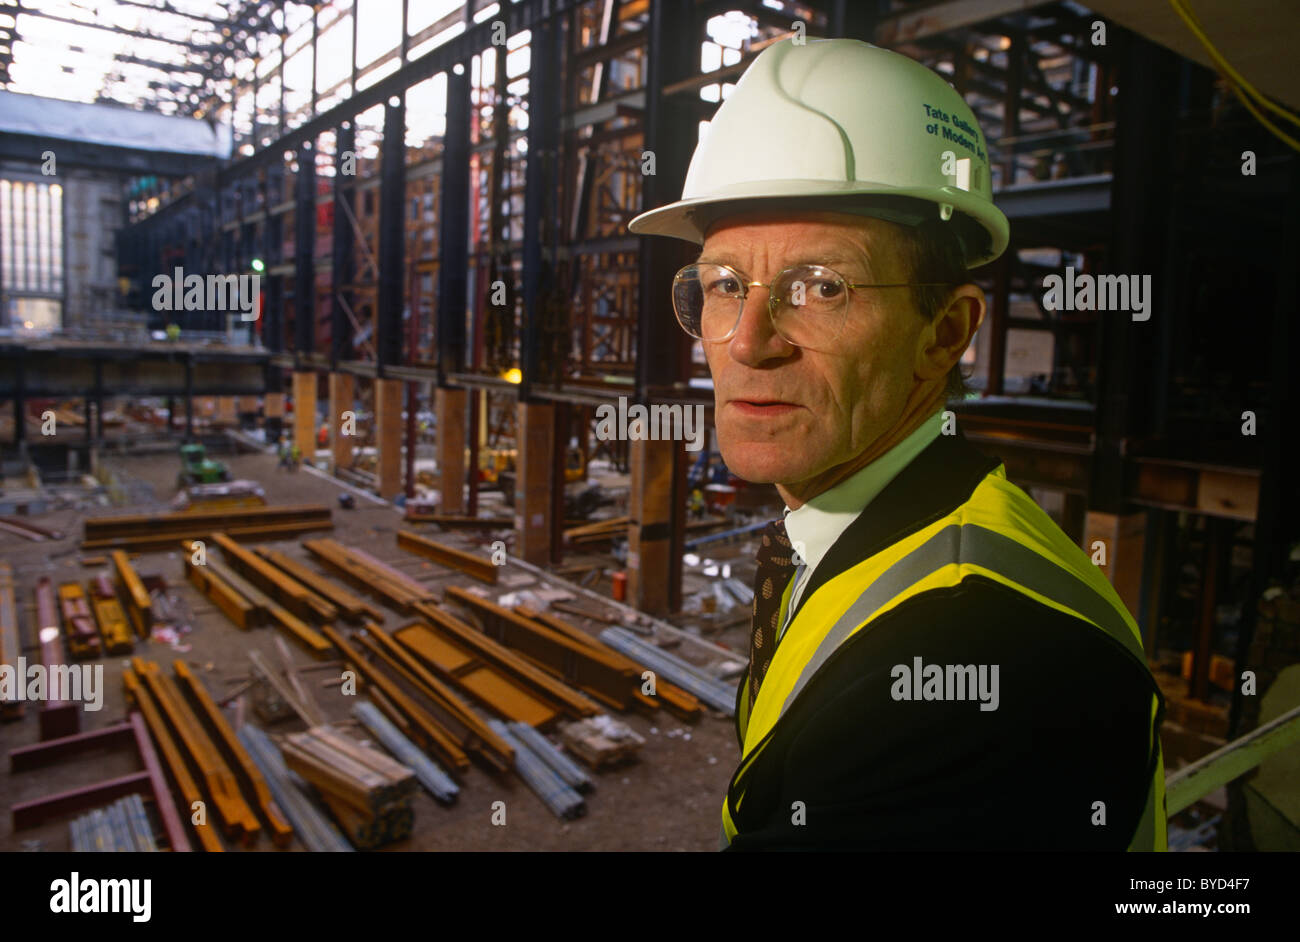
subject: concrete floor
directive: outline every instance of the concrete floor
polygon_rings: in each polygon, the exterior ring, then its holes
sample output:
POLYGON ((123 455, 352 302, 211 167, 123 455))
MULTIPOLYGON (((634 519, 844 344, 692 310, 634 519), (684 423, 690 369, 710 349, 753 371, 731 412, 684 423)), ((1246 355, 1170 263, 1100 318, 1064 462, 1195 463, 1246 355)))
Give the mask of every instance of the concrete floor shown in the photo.
MULTIPOLYGON (((475 765, 464 777, 458 803, 444 808, 422 791, 415 799, 415 834, 390 850, 716 850, 720 805, 739 753, 731 720, 707 708, 705 717, 691 726, 664 712, 656 721, 636 714, 618 715, 647 739, 637 762, 595 775, 596 789, 587 796, 587 816, 568 822, 556 818, 516 775, 492 775, 475 765), (493 802, 506 802, 506 826, 491 824, 493 802)), ((181 640, 188 650, 175 650, 161 642, 137 642, 136 655, 160 662, 168 673, 175 658, 186 660, 218 699, 247 677, 247 652, 254 647, 276 663, 275 627, 242 632, 184 580, 179 551, 142 554, 136 564, 142 574, 158 573, 167 580, 169 593, 190 616, 192 631, 181 640)), ((40 576, 85 582, 102 569, 82 566, 77 548, 83 517, 112 513, 139 513, 163 509, 174 493, 177 458, 170 456, 110 459, 105 463, 128 479, 153 488, 154 506, 56 510, 32 521, 67 533, 65 540, 38 544, 0 536, 0 556, 13 566, 26 657, 38 658, 32 625, 33 587, 40 576)), ((225 457, 235 476, 262 482, 270 504, 323 503, 335 508, 333 537, 401 567, 408 575, 436 587, 452 582, 474 584, 471 579, 398 550, 394 536, 402 521, 393 509, 358 498, 355 510, 338 510, 339 485, 308 473, 277 471, 275 458, 261 454, 225 457)), ((5 806, 135 770, 132 755, 96 754, 40 770, 10 774, 7 761, 0 765, 0 795, 5 806)), ((110 725, 125 718, 121 658, 103 658, 104 709, 81 714, 83 731, 110 725)), ((70 846, 66 820, 14 833, 8 813, 0 817, 0 851, 21 850, 25 841, 39 841, 40 850, 66 850, 70 846)), ((303 675, 331 720, 345 720, 353 700, 321 682, 337 677, 337 670, 324 669, 303 675)), ((0 725, 0 752, 38 741, 37 711, 30 706, 20 722, 0 725)), ((309 557, 295 540, 269 544, 307 562, 309 557)), ((297 665, 319 663, 306 650, 290 643, 297 665)), ((295 719, 269 728, 272 733, 292 732, 303 725, 295 719)), ((389 610, 386 627, 395 628, 409 620, 389 610)), ((438 537, 452 543, 467 539, 456 533, 438 537)), ((274 850, 265 837, 254 849, 274 850)), ((257 723, 250 704, 246 716, 257 723)))

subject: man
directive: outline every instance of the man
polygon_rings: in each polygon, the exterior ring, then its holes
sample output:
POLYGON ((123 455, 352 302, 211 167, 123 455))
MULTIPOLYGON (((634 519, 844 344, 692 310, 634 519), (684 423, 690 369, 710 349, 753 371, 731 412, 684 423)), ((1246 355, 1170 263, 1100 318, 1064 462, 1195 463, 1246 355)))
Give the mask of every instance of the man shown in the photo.
POLYGON ((969 108, 939 76, 900 55, 852 40, 775 43, 757 58, 717 113, 693 157, 681 201, 633 219, 632 231, 690 239, 703 250, 673 281, 673 306, 682 328, 701 341, 713 379, 719 449, 738 477, 775 484, 787 511, 764 532, 758 559, 749 669, 737 690, 737 731, 743 753, 722 807, 722 843, 730 849, 1034 848, 1165 849, 1164 779, 1158 735, 1162 702, 1145 661, 1137 627, 1102 573, 993 461, 945 427, 944 401, 962 390, 959 361, 985 316, 986 299, 965 270, 996 258, 1008 244, 1008 223, 992 202, 986 143, 969 108))

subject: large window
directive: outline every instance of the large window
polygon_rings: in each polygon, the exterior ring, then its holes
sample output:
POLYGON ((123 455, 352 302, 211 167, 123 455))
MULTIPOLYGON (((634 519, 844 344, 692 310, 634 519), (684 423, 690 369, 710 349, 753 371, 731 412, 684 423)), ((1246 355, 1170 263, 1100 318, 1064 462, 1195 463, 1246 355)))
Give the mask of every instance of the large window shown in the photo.
POLYGON ((0 179, 0 314, 0 325, 33 329, 56 329, 61 326, 63 283, 63 242, 62 187, 56 183, 27 179, 0 179))

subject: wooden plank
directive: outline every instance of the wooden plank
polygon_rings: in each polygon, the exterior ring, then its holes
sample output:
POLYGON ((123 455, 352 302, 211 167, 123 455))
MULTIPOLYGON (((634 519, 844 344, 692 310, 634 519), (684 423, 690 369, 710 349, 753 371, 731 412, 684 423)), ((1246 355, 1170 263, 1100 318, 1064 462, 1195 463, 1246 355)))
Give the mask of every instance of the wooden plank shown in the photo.
POLYGON ((437 385, 434 391, 434 405, 437 431, 436 442, 439 477, 438 485, 442 509, 450 514, 460 514, 465 507, 466 461, 467 433, 477 435, 477 429, 468 430, 466 421, 468 390, 437 385))
POLYGON ((373 386, 375 441, 377 449, 376 490, 379 496, 390 500, 402 490, 402 444, 404 440, 403 417, 403 381, 394 379, 375 379, 373 386))
POLYGON ((300 694, 258 650, 249 650, 247 654, 258 675, 271 685, 282 700, 309 726, 323 721, 318 706, 314 701, 300 699, 300 694))
POLYGON ((292 373, 293 412, 292 417, 293 441, 299 448, 303 459, 310 461, 314 458, 316 448, 317 416, 316 406, 319 378, 314 370, 299 370, 292 373))
POLYGON ((328 375, 328 398, 330 438, 330 446, 333 469, 352 468, 354 461, 354 446, 357 436, 343 434, 343 413, 355 409, 354 378, 352 374, 339 371, 331 371, 328 375))
POLYGON ((563 535, 566 542, 581 542, 585 539, 593 537, 607 539, 613 535, 625 533, 631 518, 627 516, 622 516, 595 522, 563 530, 563 535))
POLYGON ((309 713, 314 717, 314 724, 322 724, 326 722, 325 718, 313 694, 304 684, 294 663, 292 655, 283 639, 279 637, 274 639, 276 647, 281 659, 285 680, 296 695, 297 700, 307 708, 309 713))
POLYGON ((629 604, 650 615, 665 615, 672 609, 674 595, 680 595, 681 558, 675 554, 672 533, 679 533, 684 509, 679 500, 674 500, 675 469, 681 447, 672 441, 634 440, 630 445, 631 478, 629 492, 629 515, 634 522, 628 526, 628 558, 638 563, 628 567, 627 597, 629 604))
POLYGON ((1245 521, 1254 521, 1258 514, 1260 490, 1260 476, 1256 474, 1203 470, 1199 472, 1196 499, 1196 509, 1203 513, 1245 521))
POLYGON ((463 551, 408 530, 399 530, 397 534, 398 546, 408 551, 433 560, 442 565, 460 570, 485 583, 496 585, 499 568, 489 560, 475 554, 463 551))
POLYGON ((554 496, 557 487, 562 489, 564 483, 554 484, 555 463, 554 458, 556 411, 554 404, 519 402, 517 406, 516 435, 518 446, 516 492, 516 534, 515 555, 534 565, 545 565, 550 561, 554 496))
POLYGON ((331 725, 314 727, 309 731, 314 737, 325 741, 336 750, 345 753, 354 760, 386 777, 396 790, 396 795, 413 795, 419 786, 412 770, 386 753, 374 748, 368 747, 342 733, 331 725))
POLYGON ((318 788, 344 799, 355 807, 373 813, 396 797, 387 778, 353 759, 306 734, 292 734, 279 744, 287 765, 318 788))

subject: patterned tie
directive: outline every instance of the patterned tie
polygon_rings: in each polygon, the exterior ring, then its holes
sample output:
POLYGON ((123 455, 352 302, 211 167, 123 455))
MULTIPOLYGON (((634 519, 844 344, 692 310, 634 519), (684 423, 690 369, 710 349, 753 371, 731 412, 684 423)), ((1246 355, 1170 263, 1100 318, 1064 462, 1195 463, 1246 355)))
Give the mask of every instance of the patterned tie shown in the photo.
POLYGON ((749 672, 749 705, 751 710, 778 641, 781 600, 786 585, 794 568, 792 548, 783 518, 771 522, 762 532, 761 544, 756 555, 757 567, 754 585, 753 615, 749 672))

